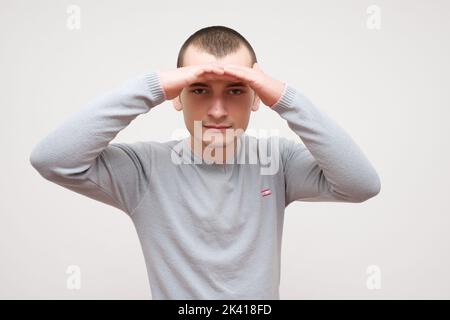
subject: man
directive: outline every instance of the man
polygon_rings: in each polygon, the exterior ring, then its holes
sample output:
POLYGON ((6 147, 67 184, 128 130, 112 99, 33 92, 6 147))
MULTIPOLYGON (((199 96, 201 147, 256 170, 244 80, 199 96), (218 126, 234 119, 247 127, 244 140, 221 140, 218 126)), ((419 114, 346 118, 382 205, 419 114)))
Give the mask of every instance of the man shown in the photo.
POLYGON ((196 31, 181 48, 176 69, 150 72, 127 82, 121 87, 94 100, 37 144, 30 155, 30 162, 43 177, 64 187, 115 207, 129 215, 135 226, 142 246, 152 293, 153 299, 279 299, 280 263, 284 210, 293 201, 363 202, 379 193, 380 181, 374 168, 346 132, 291 85, 272 78, 258 67, 255 54, 249 43, 237 31, 221 26, 213 26, 196 31), (182 111, 190 136, 186 139, 163 142, 109 143, 115 136, 140 114, 146 113, 166 100, 172 100, 176 110, 182 111), (245 134, 251 112, 256 112, 261 102, 282 117, 304 143, 299 143, 280 137, 261 139, 245 134), (267 144, 271 149, 270 163, 277 162, 276 169, 265 173, 267 144))

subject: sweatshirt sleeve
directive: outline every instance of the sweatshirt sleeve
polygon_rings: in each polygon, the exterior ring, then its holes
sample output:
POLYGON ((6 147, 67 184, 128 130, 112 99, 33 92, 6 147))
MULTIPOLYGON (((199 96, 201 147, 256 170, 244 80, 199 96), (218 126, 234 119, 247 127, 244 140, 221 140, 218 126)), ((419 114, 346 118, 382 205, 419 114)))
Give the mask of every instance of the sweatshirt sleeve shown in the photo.
POLYGON ((287 121, 288 126, 301 138, 303 144, 286 139, 283 140, 282 157, 285 182, 286 206, 293 201, 361 202, 365 201, 379 193, 381 186, 379 177, 376 171, 357 144, 352 139, 341 127, 319 108, 312 104, 310 100, 288 83, 286 83, 281 97, 271 108, 287 121))
POLYGON ((158 72, 153 71, 127 81, 114 90, 98 96, 68 118, 33 147, 29 160, 32 166, 46 179, 73 191, 117 208, 131 215, 148 188, 151 171, 151 148, 149 143, 140 142, 130 143, 110 143, 120 131, 139 115, 146 113, 152 108, 166 100, 158 72))

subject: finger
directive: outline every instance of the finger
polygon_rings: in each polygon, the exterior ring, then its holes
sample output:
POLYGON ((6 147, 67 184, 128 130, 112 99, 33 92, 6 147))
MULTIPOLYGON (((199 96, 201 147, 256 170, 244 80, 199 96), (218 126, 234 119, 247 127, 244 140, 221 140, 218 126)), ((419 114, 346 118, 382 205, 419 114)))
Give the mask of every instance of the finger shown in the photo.
POLYGON ((201 80, 212 80, 212 81, 216 80, 223 81, 238 82, 240 79, 230 75, 226 75, 224 74, 220 75, 213 73, 206 72, 208 73, 204 73, 201 77, 198 78, 201 80))
POLYGON ((228 65, 224 65, 224 71, 235 72, 239 72, 240 75, 249 76, 254 72, 254 69, 247 67, 238 65, 230 64, 228 65))
POLYGON ((223 68, 219 66, 211 64, 208 64, 199 66, 195 73, 197 78, 198 77, 199 77, 206 73, 215 73, 219 75, 225 74, 224 73, 223 68))
POLYGON ((224 65, 224 74, 226 75, 230 75, 238 78, 250 84, 254 84, 256 80, 255 74, 250 71, 253 69, 236 65, 224 65))
POLYGON ((212 73, 220 75, 223 75, 224 74, 224 70, 222 68, 216 67, 209 67, 205 69, 204 69, 202 73, 203 74, 208 73, 212 73))
POLYGON ((223 73, 223 67, 220 65, 216 63, 212 63, 208 64, 208 71, 212 70, 213 71, 215 72, 220 71, 218 72, 223 73))

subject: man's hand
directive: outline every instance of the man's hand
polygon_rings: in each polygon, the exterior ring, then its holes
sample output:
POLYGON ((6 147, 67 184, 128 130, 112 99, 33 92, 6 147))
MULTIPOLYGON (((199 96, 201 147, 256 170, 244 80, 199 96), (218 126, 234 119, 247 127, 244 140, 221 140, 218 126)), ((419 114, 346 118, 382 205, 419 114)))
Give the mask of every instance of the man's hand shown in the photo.
POLYGON ((224 74, 224 70, 222 66, 216 63, 189 66, 168 70, 161 71, 160 74, 162 85, 167 100, 171 100, 179 95, 183 88, 188 86, 196 82, 218 79, 226 81, 239 81, 235 76, 224 74))
POLYGON ((284 89, 285 83, 271 77, 264 73, 257 63, 254 63, 253 68, 231 64, 223 64, 224 74, 226 75, 235 77, 248 84, 255 92, 263 103, 268 106, 271 107, 280 99, 284 89))

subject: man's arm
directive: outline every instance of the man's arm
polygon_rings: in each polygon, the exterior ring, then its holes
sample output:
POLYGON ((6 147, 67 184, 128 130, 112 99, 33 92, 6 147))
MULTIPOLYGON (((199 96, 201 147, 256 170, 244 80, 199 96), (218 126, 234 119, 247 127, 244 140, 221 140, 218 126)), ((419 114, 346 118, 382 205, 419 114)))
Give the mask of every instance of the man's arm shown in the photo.
POLYGON ((115 207, 131 215, 148 188, 151 171, 150 167, 151 151, 148 144, 140 142, 130 144, 109 142, 138 115, 146 113, 152 108, 165 100, 165 94, 162 88, 158 72, 151 72, 128 81, 115 90, 99 96, 69 118, 49 134, 34 147, 30 155, 30 161, 33 167, 46 179, 71 190, 115 207))
POLYGON ((282 148, 286 191, 286 206, 293 201, 299 200, 305 201, 358 202, 362 202, 378 194, 380 190, 380 180, 376 171, 358 146, 344 130, 326 114, 311 103, 311 101, 289 84, 285 84, 282 96, 271 108, 287 121, 289 127, 300 137, 304 144, 284 139, 284 148, 282 148))

